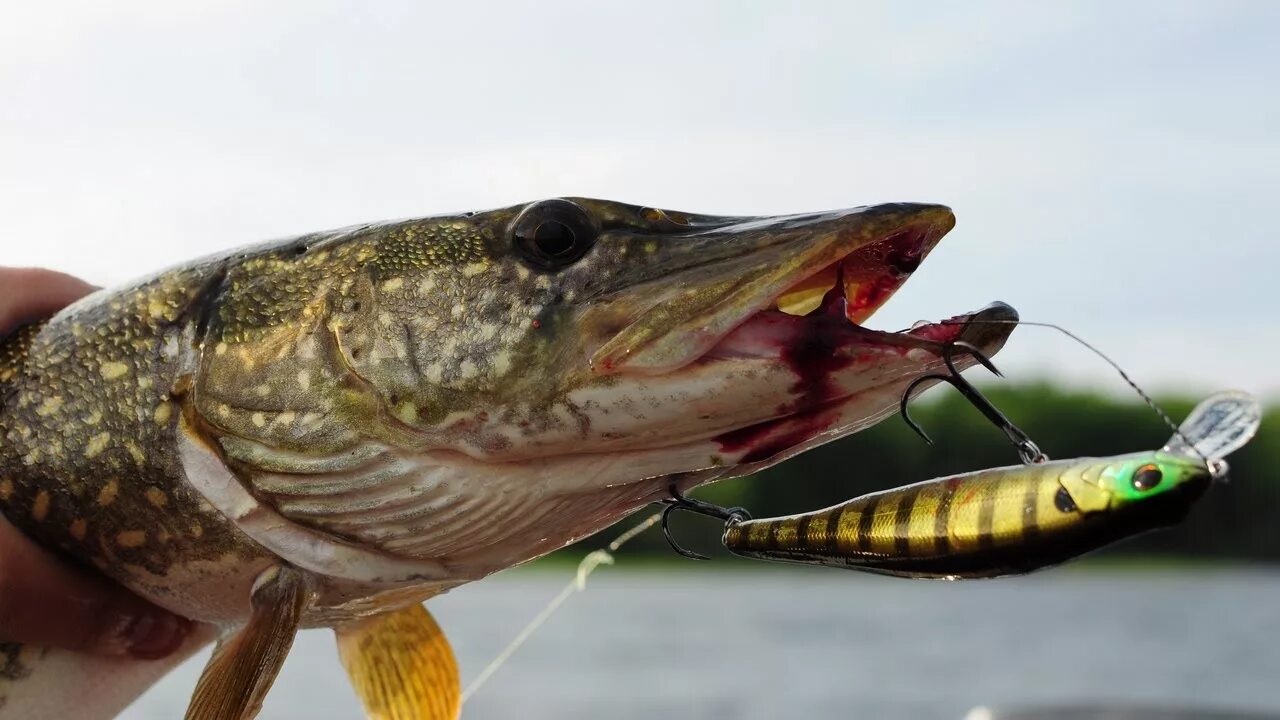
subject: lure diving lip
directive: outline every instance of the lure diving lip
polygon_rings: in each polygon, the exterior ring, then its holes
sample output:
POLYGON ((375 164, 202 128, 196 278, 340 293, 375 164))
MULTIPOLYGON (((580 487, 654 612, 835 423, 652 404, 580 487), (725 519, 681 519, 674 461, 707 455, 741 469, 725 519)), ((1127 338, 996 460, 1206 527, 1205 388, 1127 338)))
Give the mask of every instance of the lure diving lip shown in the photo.
POLYGON ((724 546, 737 555, 786 562, 844 567, 902 577, 960 579, 1023 574, 1058 564, 1139 533, 1179 523, 1216 477, 1226 472, 1223 457, 1247 443, 1257 429, 1261 415, 1259 403, 1245 393, 1227 392, 1208 398, 1191 413, 1168 444, 1159 450, 1099 458, 1079 458, 991 469, 936 479, 859 497, 823 510, 778 518, 728 521, 723 537, 724 546))

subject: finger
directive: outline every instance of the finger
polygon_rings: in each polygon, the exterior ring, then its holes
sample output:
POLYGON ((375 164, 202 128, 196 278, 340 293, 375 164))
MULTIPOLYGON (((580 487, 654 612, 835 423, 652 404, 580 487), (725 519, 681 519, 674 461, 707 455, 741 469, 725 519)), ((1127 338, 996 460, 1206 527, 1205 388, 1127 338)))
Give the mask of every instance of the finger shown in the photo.
POLYGON ((143 600, 88 570, 69 565, 27 538, 6 521, 0 518, 0 636, 3 640, 52 646, 104 655, 126 655, 147 659, 163 657, 176 650, 192 627, 190 622, 143 600))
POLYGON ((36 268, 0 268, 0 334, 20 324, 47 316, 94 290, 93 286, 77 278, 59 272, 36 268))

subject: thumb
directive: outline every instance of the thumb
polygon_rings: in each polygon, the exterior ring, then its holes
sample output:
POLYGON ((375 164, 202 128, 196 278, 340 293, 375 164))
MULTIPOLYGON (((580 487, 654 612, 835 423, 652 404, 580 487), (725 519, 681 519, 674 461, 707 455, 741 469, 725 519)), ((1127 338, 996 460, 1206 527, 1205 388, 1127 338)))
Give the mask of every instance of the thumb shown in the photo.
POLYGON ((145 659, 159 658, 176 651, 191 628, 191 622, 147 602, 90 570, 70 565, 37 545, 4 520, 0 518, 0 640, 51 646, 104 655, 125 655, 145 659))
POLYGON ((54 271, 35 268, 10 268, 0 267, 0 312, 0 337, 16 325, 46 316, 94 290, 92 285, 71 276, 54 271))

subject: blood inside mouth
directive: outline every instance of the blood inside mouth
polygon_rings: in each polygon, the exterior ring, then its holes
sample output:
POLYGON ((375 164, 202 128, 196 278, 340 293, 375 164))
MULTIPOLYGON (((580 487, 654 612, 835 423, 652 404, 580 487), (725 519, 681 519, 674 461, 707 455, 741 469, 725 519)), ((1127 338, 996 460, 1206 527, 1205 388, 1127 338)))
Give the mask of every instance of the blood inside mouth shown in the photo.
POLYGON ((909 228, 879 241, 865 245, 833 264, 826 267, 787 290, 776 301, 777 310, 790 315, 801 316, 812 314, 830 303, 831 290, 838 288, 846 318, 854 324, 860 324, 870 317, 905 281, 919 265, 928 249, 928 231, 922 228, 909 228))

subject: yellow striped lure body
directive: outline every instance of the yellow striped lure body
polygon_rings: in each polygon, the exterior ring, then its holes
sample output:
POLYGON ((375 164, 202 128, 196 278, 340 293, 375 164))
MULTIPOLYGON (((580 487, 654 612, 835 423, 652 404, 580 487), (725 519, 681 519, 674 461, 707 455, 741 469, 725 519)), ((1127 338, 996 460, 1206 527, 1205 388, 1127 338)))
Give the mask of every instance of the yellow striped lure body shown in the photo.
POLYGON ((1167 445, 1159 450, 1099 458, 1080 458, 991 469, 941 478, 859 497, 824 510, 785 517, 729 521, 722 540, 734 554, 771 560, 844 567, 903 577, 960 579, 1022 574, 1063 562, 1108 544, 1153 529, 1178 524, 1215 478, 1226 475, 1224 456, 1244 445, 1256 431, 1262 414, 1257 402, 1242 392, 1218 393, 1197 406, 1167 445))

